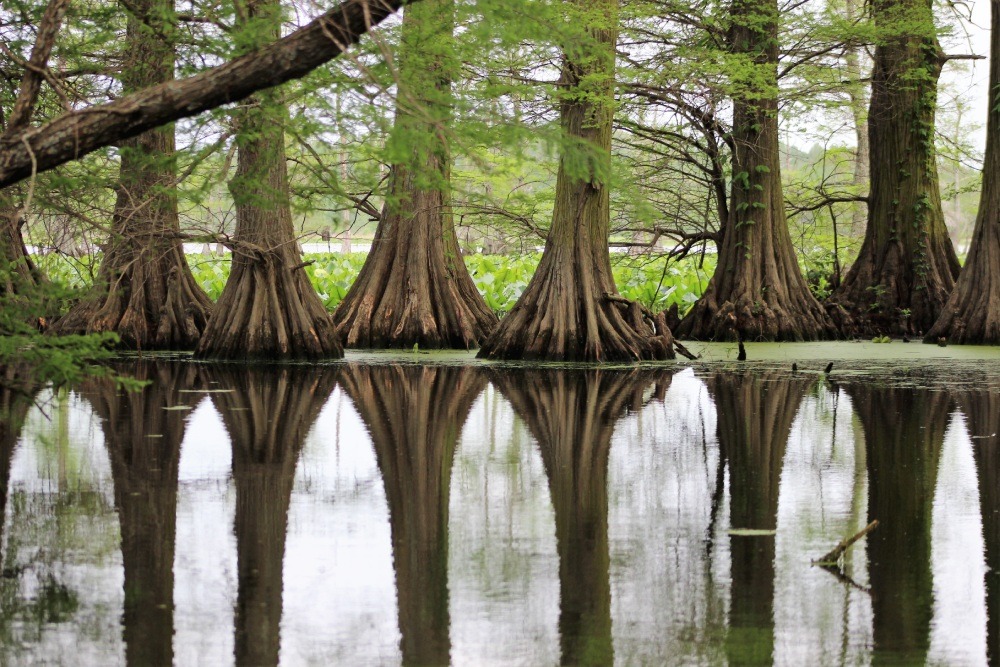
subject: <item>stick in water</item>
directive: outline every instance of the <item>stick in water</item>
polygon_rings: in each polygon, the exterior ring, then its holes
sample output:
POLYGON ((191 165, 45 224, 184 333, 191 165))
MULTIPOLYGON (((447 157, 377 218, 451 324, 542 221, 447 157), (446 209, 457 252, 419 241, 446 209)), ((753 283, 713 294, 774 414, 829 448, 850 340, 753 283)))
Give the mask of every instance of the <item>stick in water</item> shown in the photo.
POLYGON ((812 561, 812 565, 829 566, 836 565, 842 555, 856 542, 876 528, 878 524, 878 520, 874 520, 855 535, 845 539, 839 543, 829 552, 817 560, 812 561))

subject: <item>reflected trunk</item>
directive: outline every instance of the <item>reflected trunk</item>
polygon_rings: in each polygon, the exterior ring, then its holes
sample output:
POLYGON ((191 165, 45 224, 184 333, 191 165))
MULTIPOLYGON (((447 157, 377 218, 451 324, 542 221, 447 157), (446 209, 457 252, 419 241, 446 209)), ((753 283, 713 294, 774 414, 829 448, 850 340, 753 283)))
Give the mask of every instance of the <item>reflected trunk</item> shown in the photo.
POLYGON ((931 521, 939 458, 948 421, 951 401, 946 393, 910 388, 878 388, 851 384, 846 388, 864 430, 869 481, 868 521, 879 520, 879 527, 867 537, 876 657, 883 662, 903 661, 921 663, 925 660, 929 647, 933 600, 931 558, 931 521))
POLYGON ((100 419, 113 477, 115 505, 119 517, 124 574, 124 608, 123 619, 126 661, 130 665, 170 665, 173 661, 174 603, 174 564, 179 458, 186 425, 187 411, 166 409, 184 403, 182 390, 197 386, 196 366, 160 361, 140 362, 115 368, 119 373, 151 382, 140 391, 132 392, 121 389, 110 379, 94 380, 81 389, 100 419))
POLYGON ((0 367, 0 545, 3 544, 4 527, 11 469, 15 451, 20 438, 25 419, 38 391, 32 379, 33 375, 29 369, 12 366, 0 367))
POLYGON ((370 433, 384 483, 389 510, 403 663, 409 665, 437 665, 450 663, 448 568, 448 516, 451 473, 457 442, 472 405, 486 386, 486 379, 478 367, 390 366, 364 366, 352 364, 344 370, 341 382, 370 433))
POLYGON ((989 390, 970 390, 959 395, 958 403, 965 416, 969 435, 972 440, 973 454, 977 471, 986 563, 985 581, 987 612, 987 657, 990 665, 1000 665, 1000 437, 1000 398, 995 389, 989 390))
POLYGON ((641 409, 645 387, 655 383, 653 398, 664 396, 672 374, 668 371, 606 371, 602 370, 552 371, 502 369, 493 371, 493 382, 511 404, 538 443, 547 476, 555 515, 557 548, 559 554, 561 663, 575 665, 604 665, 613 663, 607 479, 610 447, 615 423, 629 411, 641 409))
MULTIPOLYGON (((766 372, 737 374, 717 373, 708 385, 718 413, 717 431, 721 455, 726 461, 729 473, 730 523, 734 529, 776 530, 780 479, 785 450, 794 418, 812 381, 806 378, 766 372)), ((731 535, 730 540, 731 564, 731 602, 726 650, 730 664, 763 664, 772 662, 774 651, 775 535, 743 536, 731 535)))
POLYGON ((234 651, 237 665, 277 665, 280 647, 280 623, 282 611, 282 573, 288 513, 297 461, 307 435, 331 393, 336 379, 336 370, 323 366, 245 367, 215 366, 206 371, 206 377, 216 382, 213 402, 231 439, 233 476, 236 489, 235 531, 237 546, 238 589, 236 606, 234 651))

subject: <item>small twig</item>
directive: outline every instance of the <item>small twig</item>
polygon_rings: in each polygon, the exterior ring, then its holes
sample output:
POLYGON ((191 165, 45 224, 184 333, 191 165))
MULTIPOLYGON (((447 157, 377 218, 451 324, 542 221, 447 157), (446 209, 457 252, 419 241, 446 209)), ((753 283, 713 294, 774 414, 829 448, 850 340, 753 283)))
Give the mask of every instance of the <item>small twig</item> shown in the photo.
POLYGON ((812 561, 812 565, 829 566, 836 565, 843 554, 856 542, 864 537, 878 526, 878 520, 874 520, 863 529, 851 537, 844 539, 839 543, 829 552, 820 558, 812 561))
POLYGON ((687 348, 678 341, 674 339, 673 344, 677 352, 690 360, 696 360, 701 358, 701 355, 695 355, 690 352, 687 348))
POLYGON ((315 263, 315 260, 308 260, 300 263, 292 267, 290 267, 289 272, 294 272, 294 271, 302 269, 315 263))

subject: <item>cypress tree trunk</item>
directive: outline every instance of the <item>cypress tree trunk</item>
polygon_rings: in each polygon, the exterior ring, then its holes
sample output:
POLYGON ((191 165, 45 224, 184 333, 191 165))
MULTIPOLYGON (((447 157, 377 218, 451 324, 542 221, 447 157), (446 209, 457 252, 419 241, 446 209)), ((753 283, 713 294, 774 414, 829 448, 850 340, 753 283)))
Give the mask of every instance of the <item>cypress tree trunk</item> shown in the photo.
POLYGON ((923 334, 935 323, 955 283, 960 267, 945 225, 940 198, 934 143, 934 132, 937 84, 944 58, 937 40, 931 4, 926 0, 876 0, 872 5, 873 20, 880 36, 876 46, 870 110, 868 115, 871 169, 868 223, 859 255, 830 301, 844 308, 848 317, 842 328, 860 335, 900 333, 923 334))
POLYGON ((677 328, 677 336, 706 340, 813 340, 834 337, 834 324, 811 293, 799 268, 788 230, 781 184, 778 143, 777 28, 778 9, 776 0, 733 0, 730 11, 732 18, 728 40, 731 53, 746 57, 736 81, 733 99, 733 178, 727 230, 720 249, 717 268, 705 293, 677 328))
MULTIPOLYGON (((718 373, 709 385, 718 416, 717 432, 721 453, 728 467, 731 504, 730 521, 732 529, 776 530, 781 471, 787 442, 793 421, 811 382, 803 377, 782 378, 776 374, 740 374, 718 373)), ((749 536, 733 535, 729 537, 732 584, 726 651, 730 664, 771 664, 774 650, 775 537, 771 535, 749 536)))
POLYGON ((388 194, 372 248, 359 275, 333 316, 346 347, 381 347, 476 348, 496 326, 497 319, 478 292, 461 257, 450 207, 450 158, 446 134, 451 114, 451 82, 457 66, 453 56, 454 0, 428 0, 405 8, 399 53, 400 77, 398 84, 395 138, 410 158, 393 165, 388 194))
POLYGON ((10 196, 11 187, 4 191, 0 191, 0 264, 0 296, 28 294, 37 286, 44 282, 44 277, 35 265, 27 251, 21 231, 24 222, 21 209, 14 203, 10 196))
POLYGON ((184 402, 182 391, 195 387, 195 366, 160 361, 118 366, 117 371, 151 383, 138 392, 122 390, 111 380, 96 380, 86 384, 82 392, 100 418, 114 483, 115 506, 119 517, 124 574, 124 597, 123 628, 126 662, 137 665, 168 665, 173 663, 174 601, 174 566, 179 462, 187 415, 181 411, 166 409, 184 402), (151 433, 159 434, 157 438, 147 437, 151 433))
MULTIPOLYGON (((120 172, 111 235, 104 248, 104 256, 94 290, 52 327, 55 334, 113 332, 119 335, 123 347, 131 349, 193 349, 205 328, 213 305, 194 279, 185 258, 180 237, 176 192, 175 133, 172 125, 158 128, 121 142, 120 172)), ((127 94, 174 79, 174 0, 138 0, 131 5, 127 26, 128 59, 121 76, 123 93, 127 94)))
MULTIPOLYGON (((238 157, 237 174, 228 184, 236 206, 236 225, 230 277, 216 305, 216 310, 196 350, 196 356, 203 358, 276 360, 280 359, 338 357, 343 355, 334 324, 304 272, 291 218, 283 125, 287 110, 278 91, 270 89, 250 97, 236 114, 238 157)), ((277 39, 280 25, 280 5, 273 0, 247 0, 240 29, 249 41, 259 43, 277 39)))
MULTIPOLYGON (((847 90, 857 146, 854 160, 852 184, 859 194, 867 189, 869 178, 870 146, 868 134, 867 112, 865 108, 865 86, 862 82, 865 76, 862 60, 864 49, 859 45, 849 45, 844 54, 845 73, 849 82, 847 90)), ((867 218, 867 207, 861 203, 852 204, 851 236, 858 237, 863 235, 867 218)), ((856 0, 845 0, 845 18, 852 23, 860 17, 856 0)))
POLYGON ((535 359, 581 361, 626 361, 674 358, 673 339, 663 314, 655 316, 621 297, 613 281, 608 246, 610 222, 609 180, 614 99, 615 47, 618 31, 618 0, 576 1, 564 3, 571 11, 570 20, 587 26, 588 38, 564 50, 562 71, 560 111, 563 135, 572 145, 563 149, 558 172, 553 220, 543 256, 525 292, 482 347, 479 357, 499 359, 535 359))
POLYGON ((492 373, 492 380, 527 426, 538 445, 546 472, 555 516, 557 549, 559 556, 561 665, 610 665, 614 663, 612 632, 607 476, 610 447, 615 424, 631 407, 636 408, 635 399, 650 384, 657 383, 656 396, 663 396, 672 374, 666 371, 608 371, 596 370, 550 371, 498 369, 492 373))
POLYGON ((952 292, 936 321, 927 333, 926 342, 935 342, 942 336, 951 342, 970 344, 1000 344, 1000 179, 1000 91, 1000 4, 991 2, 992 22, 989 88, 992 93, 987 120, 987 143, 984 161, 981 196, 972 240, 965 265, 952 292))
POLYGON ((234 652, 236 665, 277 665, 280 651, 280 624, 282 612, 283 568, 289 509, 297 461, 307 435, 332 391, 337 373, 329 367, 286 367, 257 367, 247 370, 219 367, 207 369, 206 377, 220 387, 238 390, 212 394, 213 404, 221 416, 232 445, 236 505, 234 527, 237 545, 238 588, 235 609, 235 631, 234 652))
POLYGON ((872 598, 874 646, 877 660, 887 664, 924 664, 929 647, 931 621, 933 614, 933 578, 931 566, 931 522, 939 459, 951 406, 949 397, 941 392, 903 388, 874 388, 862 385, 849 385, 847 391, 864 431, 869 482, 868 522, 879 519, 879 527, 867 537, 868 567, 872 598))
POLYGON ((450 625, 448 579, 448 525, 451 472, 459 436, 471 408, 486 384, 486 377, 475 367, 381 366, 346 366, 340 382, 361 416, 372 439, 388 502, 396 583, 402 659, 404 665, 447 665, 450 661, 450 625))

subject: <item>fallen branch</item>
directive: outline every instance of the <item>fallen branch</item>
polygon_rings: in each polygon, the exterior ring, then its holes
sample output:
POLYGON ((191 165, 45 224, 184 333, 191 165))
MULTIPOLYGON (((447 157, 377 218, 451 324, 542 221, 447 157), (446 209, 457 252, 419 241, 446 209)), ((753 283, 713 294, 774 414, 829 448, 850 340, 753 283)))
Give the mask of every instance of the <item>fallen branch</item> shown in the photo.
POLYGON ((864 537, 878 526, 878 520, 874 520, 860 531, 851 537, 844 539, 839 543, 829 552, 817 560, 812 561, 812 565, 827 566, 835 566, 846 551, 849 548, 856 542, 864 537))

